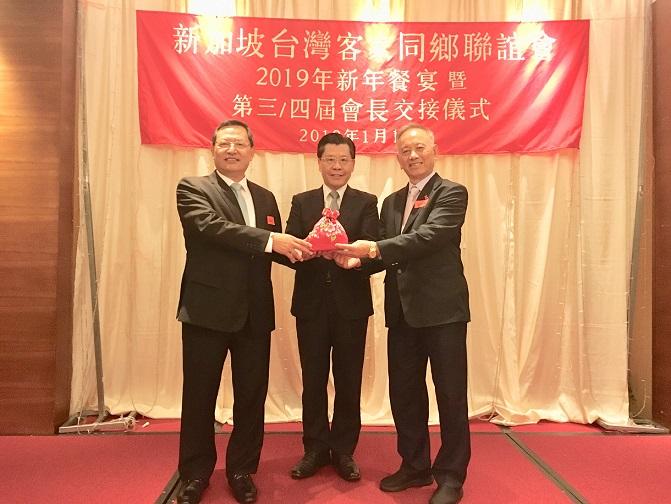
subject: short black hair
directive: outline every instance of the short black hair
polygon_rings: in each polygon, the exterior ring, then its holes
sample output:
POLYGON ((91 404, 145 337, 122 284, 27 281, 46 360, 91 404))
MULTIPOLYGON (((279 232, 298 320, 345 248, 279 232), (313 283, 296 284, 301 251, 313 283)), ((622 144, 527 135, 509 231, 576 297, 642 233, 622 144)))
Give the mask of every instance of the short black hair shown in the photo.
POLYGON ((344 144, 348 145, 350 153, 352 159, 354 159, 356 154, 356 148, 354 142, 348 137, 336 132, 332 132, 327 134, 326 134, 319 140, 317 148, 317 156, 320 160, 327 144, 332 144, 339 145, 344 144))
POLYGON ((215 146, 218 131, 224 128, 232 126, 238 126, 244 128, 247 134, 250 145, 253 148, 254 144, 253 136, 249 127, 245 122, 233 119, 229 119, 219 124, 215 130, 212 137, 212 145, 215 146))

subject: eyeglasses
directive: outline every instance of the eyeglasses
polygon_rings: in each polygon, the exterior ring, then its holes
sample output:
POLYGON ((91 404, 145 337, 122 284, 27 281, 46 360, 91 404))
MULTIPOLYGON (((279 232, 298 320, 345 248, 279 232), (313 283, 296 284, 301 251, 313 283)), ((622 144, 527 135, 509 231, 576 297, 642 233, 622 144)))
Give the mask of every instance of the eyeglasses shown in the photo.
POLYGON ((215 147, 218 149, 228 150, 232 146, 236 150, 243 150, 251 146, 250 144, 238 141, 220 141, 215 144, 215 147))
POLYGON ((348 157, 342 157, 338 158, 334 157, 324 157, 319 160, 328 166, 332 166, 338 163, 341 165, 345 165, 353 161, 353 159, 348 157))

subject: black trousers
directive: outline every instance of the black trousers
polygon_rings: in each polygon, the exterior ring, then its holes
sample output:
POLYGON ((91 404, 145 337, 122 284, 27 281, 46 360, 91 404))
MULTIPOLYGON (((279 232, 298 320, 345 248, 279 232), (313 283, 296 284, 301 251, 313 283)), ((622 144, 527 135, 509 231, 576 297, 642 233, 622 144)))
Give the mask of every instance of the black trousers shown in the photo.
POLYGON ((362 374, 368 318, 349 320, 344 318, 338 313, 331 296, 327 294, 326 301, 314 318, 300 318, 296 320, 298 343, 302 373, 303 391, 302 397, 303 415, 303 440, 305 451, 332 451, 341 454, 352 455, 358 441, 361 427, 360 406, 362 374), (329 427, 327 385, 332 362, 335 393, 333 419, 329 427))
POLYGON ((228 444, 226 456, 226 474, 255 473, 258 467, 264 432, 264 408, 268 385, 270 346, 270 333, 252 334, 248 323, 242 331, 231 333, 216 331, 183 323, 182 328, 183 360, 183 390, 178 473, 182 479, 202 478, 208 480, 214 470, 217 458, 214 429, 214 414, 223 366, 229 350, 231 355, 232 379, 234 397, 233 414, 234 425, 228 444))
POLYGON ((398 437, 397 448, 402 460, 402 466, 415 471, 431 469, 438 484, 445 484, 455 487, 461 486, 465 480, 471 452, 468 417, 467 384, 466 323, 455 323, 423 328, 411 328, 404 321, 388 330, 388 359, 390 400, 398 437), (439 412, 441 435, 441 445, 432 467, 430 457, 430 446, 428 425, 429 405, 426 378, 427 363, 429 359, 439 412))

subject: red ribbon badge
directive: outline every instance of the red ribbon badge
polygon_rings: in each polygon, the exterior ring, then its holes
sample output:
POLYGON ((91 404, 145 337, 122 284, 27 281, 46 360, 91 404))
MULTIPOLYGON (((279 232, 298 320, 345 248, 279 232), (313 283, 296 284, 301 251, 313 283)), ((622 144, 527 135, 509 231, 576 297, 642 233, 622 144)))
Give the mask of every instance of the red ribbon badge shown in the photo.
POLYGON ((267 218, 267 224, 270 225, 275 225, 275 221, 274 216, 270 215, 268 215, 267 218))
POLYGON ((413 208, 417 209, 418 208, 422 208, 428 204, 429 198, 428 196, 424 196, 425 197, 416 201, 415 201, 413 208))

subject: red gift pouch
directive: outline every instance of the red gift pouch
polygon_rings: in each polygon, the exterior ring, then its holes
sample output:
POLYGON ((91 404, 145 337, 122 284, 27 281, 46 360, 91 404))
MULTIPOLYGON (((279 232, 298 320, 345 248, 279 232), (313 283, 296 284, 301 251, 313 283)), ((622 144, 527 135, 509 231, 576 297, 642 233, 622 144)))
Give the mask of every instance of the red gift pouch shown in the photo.
POLYGON ((336 250, 335 243, 348 243, 348 238, 345 230, 337 219, 339 215, 339 211, 328 208, 324 208, 322 215, 306 238, 306 241, 312 243, 312 252, 327 251, 331 251, 336 250))

